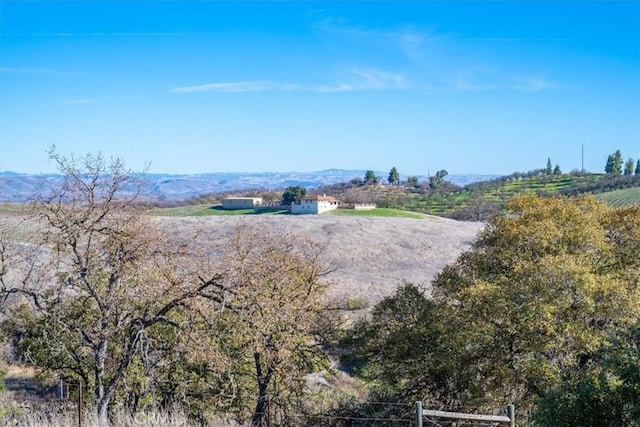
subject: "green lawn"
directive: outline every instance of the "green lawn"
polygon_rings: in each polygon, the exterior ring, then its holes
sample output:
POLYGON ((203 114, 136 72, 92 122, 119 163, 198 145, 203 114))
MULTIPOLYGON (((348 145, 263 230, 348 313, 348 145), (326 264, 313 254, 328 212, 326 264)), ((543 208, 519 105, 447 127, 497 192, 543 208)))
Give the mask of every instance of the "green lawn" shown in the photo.
POLYGON ((23 210, 24 206, 23 204, 15 203, 0 203, 0 213, 8 213, 10 214, 19 213, 23 210))
MULTIPOLYGON (((185 206, 179 207, 154 209, 151 213, 161 216, 197 216, 220 215, 275 215, 290 214, 287 209, 271 208, 243 209, 225 210, 221 206, 199 205, 193 206, 185 206)), ((397 217, 412 218, 419 219, 428 218, 429 216, 419 213, 387 208, 377 208, 369 210, 340 209, 328 212, 322 215, 328 214, 358 216, 397 217)))
POLYGON ((388 217, 398 217, 419 219, 430 218, 429 216, 419 213, 387 208, 374 208, 376 209, 367 210, 339 209, 325 213, 326 214, 356 216, 365 216, 388 217))
POLYGON ((220 206, 202 205, 195 205, 193 206, 184 206, 180 207, 155 209, 152 211, 155 215, 164 216, 198 216, 221 215, 272 215, 286 214, 290 213, 287 209, 271 208, 239 209, 229 210, 224 209, 220 206))

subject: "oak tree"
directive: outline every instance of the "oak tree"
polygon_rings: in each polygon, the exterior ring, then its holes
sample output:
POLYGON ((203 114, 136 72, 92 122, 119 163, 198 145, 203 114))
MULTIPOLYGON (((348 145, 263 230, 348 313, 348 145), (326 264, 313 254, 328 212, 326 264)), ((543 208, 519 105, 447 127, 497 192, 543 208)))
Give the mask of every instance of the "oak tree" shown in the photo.
POLYGON ((291 186, 286 188, 282 195, 282 203, 285 205, 289 205, 299 203, 302 198, 306 196, 306 188, 299 186, 291 186))
POLYGON ((252 425, 260 425, 266 413, 268 396, 272 405, 277 405, 286 411, 294 401, 293 397, 302 393, 306 374, 326 364, 327 360, 320 348, 316 321, 324 309, 323 298, 327 283, 319 280, 331 271, 329 267, 323 260, 324 247, 315 242, 288 234, 269 233, 244 224, 237 229, 223 261, 226 268, 222 285, 223 294, 214 291, 212 295, 213 311, 222 312, 211 331, 216 337, 217 345, 227 353, 233 361, 232 372, 238 379, 238 393, 245 402, 253 401, 252 425))
POLYGON ((538 403, 533 418, 537 425, 551 427, 556 425, 583 427, 618 426, 637 426, 640 422, 640 324, 637 324, 620 336, 612 337, 597 350, 595 360, 588 363, 579 371, 569 371, 564 374, 562 383, 541 399, 538 403))
POLYGON ((583 373, 591 371, 593 379, 602 367, 601 351, 613 340, 623 339, 640 318, 640 207, 612 209, 590 197, 574 199, 519 196, 507 204, 508 213, 491 218, 473 246, 439 274, 433 283, 433 300, 421 297, 418 290, 405 287, 373 308, 372 317, 355 331, 363 337, 353 351, 354 363, 369 379, 375 379, 376 390, 388 397, 407 403, 415 399, 430 398, 445 404, 484 406, 488 408, 514 403, 525 413, 532 411, 539 400, 583 373))
POLYGON ((451 348, 450 357, 462 367, 455 375, 460 383, 458 389, 482 401, 490 397, 503 403, 515 402, 525 410, 531 409, 536 396, 543 396, 562 380, 563 372, 580 369, 608 339, 636 322, 640 313, 640 290, 639 286, 640 242, 640 208, 613 210, 589 197, 572 200, 561 198, 540 199, 528 196, 515 198, 506 206, 512 213, 492 218, 472 248, 439 275, 434 283, 435 299, 450 321, 441 332, 448 337, 451 348))
POLYGON ((3 309, 8 315, 6 326, 13 334, 17 346, 40 370, 83 382, 93 400, 100 425, 106 425, 109 405, 120 390, 142 347, 149 345, 155 337, 149 332, 159 325, 180 329, 185 327, 171 315, 200 298, 202 292, 217 285, 221 277, 207 266, 206 257, 190 245, 193 239, 170 239, 158 229, 152 217, 144 214, 137 202, 143 188, 135 175, 118 158, 107 160, 101 154, 66 158, 51 150, 50 157, 62 174, 62 179, 51 182, 32 204, 29 219, 37 231, 20 251, 2 251, 0 277, 4 302, 3 309))

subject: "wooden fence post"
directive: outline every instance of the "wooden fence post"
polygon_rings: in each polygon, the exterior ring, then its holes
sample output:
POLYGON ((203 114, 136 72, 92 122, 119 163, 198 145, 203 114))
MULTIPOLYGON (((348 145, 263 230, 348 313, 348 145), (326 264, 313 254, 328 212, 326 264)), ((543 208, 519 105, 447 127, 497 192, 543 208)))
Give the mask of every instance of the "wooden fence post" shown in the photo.
POLYGON ((78 427, 82 427, 83 416, 82 413, 82 380, 78 380, 78 400, 77 404, 78 408, 78 427))
POLYGON ((416 423, 416 427, 423 427, 423 417, 422 402, 420 401, 415 402, 416 410, 415 419, 416 423))
POLYGON ((510 421, 510 427, 515 427, 515 408, 514 404, 510 404, 509 406, 508 404, 508 414, 510 421))

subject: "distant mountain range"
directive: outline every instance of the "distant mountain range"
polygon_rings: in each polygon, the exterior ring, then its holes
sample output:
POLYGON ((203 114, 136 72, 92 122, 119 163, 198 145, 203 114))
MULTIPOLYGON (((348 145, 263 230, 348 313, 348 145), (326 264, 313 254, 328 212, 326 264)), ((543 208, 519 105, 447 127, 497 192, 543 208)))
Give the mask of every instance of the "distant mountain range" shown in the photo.
MULTIPOLYGON (((289 186, 302 186, 308 189, 349 181, 355 178, 364 178, 365 170, 328 169, 323 171, 307 172, 277 172, 182 174, 178 175, 168 174, 147 174, 143 176, 149 181, 153 197, 170 201, 179 201, 206 194, 265 189, 283 189, 289 186)), ((59 175, 44 175, 24 174, 13 172, 0 172, 0 202, 25 202, 48 181, 60 179, 59 175)), ((493 179, 499 175, 460 174, 447 176, 446 179, 458 185, 462 186, 475 182, 493 179)), ((376 175, 385 180, 389 172, 380 172, 376 171, 376 175)), ((420 181, 428 180, 426 176, 418 176, 420 181)), ((401 174, 401 180, 405 180, 407 176, 401 174)))

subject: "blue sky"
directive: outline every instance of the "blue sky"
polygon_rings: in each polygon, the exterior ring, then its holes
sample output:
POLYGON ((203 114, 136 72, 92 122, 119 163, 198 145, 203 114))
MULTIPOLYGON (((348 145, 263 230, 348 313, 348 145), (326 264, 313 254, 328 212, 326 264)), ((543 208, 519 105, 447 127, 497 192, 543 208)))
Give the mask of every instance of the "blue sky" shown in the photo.
POLYGON ((62 155, 98 152, 122 157, 130 168, 140 170, 150 163, 150 172, 185 173, 278 171, 312 171, 332 168, 388 170, 395 165, 402 174, 426 174, 443 168, 452 173, 504 174, 544 167, 548 157, 565 171, 581 168, 581 145, 585 148, 585 169, 602 173, 607 156, 619 148, 625 157, 640 158, 640 2, 636 1, 469 1, 374 1, 370 2, 246 1, 68 1, 0 0, 0 170, 30 173, 52 172, 55 166, 47 161, 46 150, 54 144, 62 155))

